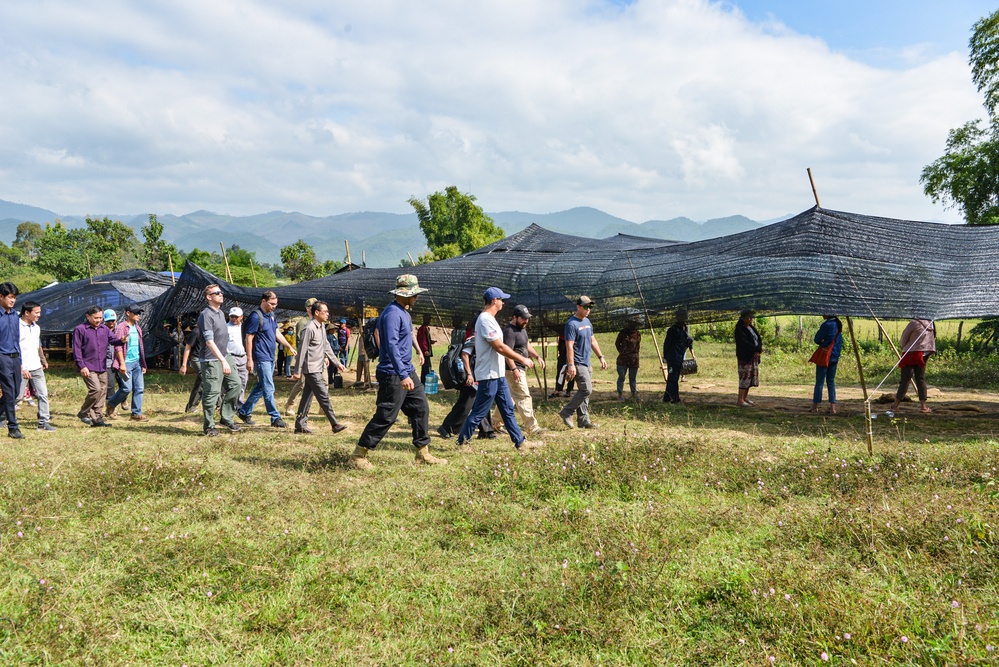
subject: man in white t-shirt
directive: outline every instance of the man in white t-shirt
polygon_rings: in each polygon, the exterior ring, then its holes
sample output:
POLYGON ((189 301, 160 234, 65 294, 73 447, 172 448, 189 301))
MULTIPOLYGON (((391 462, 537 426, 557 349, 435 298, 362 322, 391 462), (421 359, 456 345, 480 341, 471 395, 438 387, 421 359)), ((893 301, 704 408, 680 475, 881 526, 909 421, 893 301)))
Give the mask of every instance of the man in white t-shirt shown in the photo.
POLYGON ((229 335, 227 350, 233 357, 236 363, 235 368, 240 381, 241 391, 237 404, 237 411, 245 401, 245 393, 248 380, 247 361, 247 356, 243 340, 242 332, 243 310, 236 306, 231 308, 228 314, 229 318, 227 324, 229 335))
POLYGON ((40 343, 40 329, 37 323, 41 313, 41 306, 35 302, 29 301, 22 304, 20 323, 21 368, 22 380, 19 387, 19 399, 24 397, 29 380, 32 384, 37 400, 38 430, 50 432, 57 429, 49 423, 50 409, 44 371, 49 367, 40 343))
POLYGON ((503 342, 503 332, 495 318, 510 295, 495 287, 489 287, 484 294, 485 307, 478 317, 475 327, 476 336, 475 343, 476 361, 474 371, 474 378, 478 384, 474 404, 460 431, 457 444, 461 446, 469 440, 480 422, 488 414, 492 404, 496 403, 505 426, 517 450, 532 449, 542 444, 536 441, 528 442, 520 430, 514 414, 514 405, 506 378, 504 357, 514 360, 527 368, 533 368, 533 360, 517 353, 503 342))

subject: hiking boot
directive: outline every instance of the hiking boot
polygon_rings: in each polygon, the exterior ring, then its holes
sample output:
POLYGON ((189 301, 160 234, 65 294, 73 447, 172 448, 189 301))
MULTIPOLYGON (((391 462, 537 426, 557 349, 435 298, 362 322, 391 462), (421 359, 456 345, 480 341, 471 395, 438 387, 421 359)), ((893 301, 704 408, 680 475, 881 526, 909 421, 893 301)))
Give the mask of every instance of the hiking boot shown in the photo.
POLYGON ((572 421, 572 416, 564 416, 560 414, 560 418, 565 426, 570 429, 574 429, 575 427, 572 421))
POLYGON ((271 421, 271 427, 278 428, 286 428, 287 424, 280 418, 278 418, 271 421))
POLYGON ((212 427, 204 431, 204 435, 207 437, 217 437, 221 434, 216 428, 212 427))
POLYGON ((228 429, 232 432, 239 432, 241 428, 238 424, 231 422, 220 421, 219 424, 224 427, 228 429))
POLYGON ((150 420, 146 415, 142 414, 132 414, 129 420, 136 422, 145 422, 150 420))
POLYGON ((37 430, 42 431, 49 432, 53 432, 57 430, 55 427, 48 423, 40 424, 37 428, 37 430))
POLYGON ((370 450, 359 445, 355 447, 355 449, 348 461, 348 467, 360 470, 369 470, 374 468, 373 464, 367 459, 368 454, 370 450))
POLYGON ((237 416, 245 425, 252 426, 254 425, 251 415, 245 415, 241 413, 237 413, 237 416))
POLYGON ((429 453, 429 446, 424 446, 416 451, 415 462, 419 464, 433 465, 442 464, 447 464, 448 462, 446 459, 435 457, 429 453))
POLYGON ((105 418, 110 419, 115 419, 117 415, 116 414, 117 407, 113 407, 108 404, 105 411, 105 418))
POLYGON ((477 439, 496 439, 499 437, 495 431, 490 431, 492 432, 487 432, 483 433, 481 432, 477 435, 477 439))
POLYGON ((302 427, 296 426, 293 433, 300 434, 305 434, 310 435, 314 432, 306 426, 302 427))
POLYGON ((595 429, 599 426, 598 425, 592 422, 586 422, 588 423, 580 424, 579 428, 590 429, 595 429))
POLYGON ((529 440, 525 438, 521 443, 516 446, 516 449, 521 452, 533 450, 538 449, 544 446, 544 442, 539 440, 529 440))
POLYGON ((8 434, 10 438, 17 439, 24 439, 25 437, 21 431, 17 428, 9 429, 8 434))

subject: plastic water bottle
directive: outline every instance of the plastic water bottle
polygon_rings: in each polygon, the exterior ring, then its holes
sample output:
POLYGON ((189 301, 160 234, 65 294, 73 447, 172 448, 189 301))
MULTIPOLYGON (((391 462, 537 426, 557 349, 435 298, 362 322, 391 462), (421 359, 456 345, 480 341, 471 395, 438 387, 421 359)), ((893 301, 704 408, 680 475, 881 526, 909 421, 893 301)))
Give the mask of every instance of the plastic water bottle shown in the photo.
POLYGON ((461 358, 459 358, 456 363, 456 368, 457 366, 458 371, 463 372, 464 370, 464 366, 463 362, 461 358))
POLYGON ((425 394, 430 395, 438 393, 438 378, 432 370, 428 372, 424 385, 425 394))

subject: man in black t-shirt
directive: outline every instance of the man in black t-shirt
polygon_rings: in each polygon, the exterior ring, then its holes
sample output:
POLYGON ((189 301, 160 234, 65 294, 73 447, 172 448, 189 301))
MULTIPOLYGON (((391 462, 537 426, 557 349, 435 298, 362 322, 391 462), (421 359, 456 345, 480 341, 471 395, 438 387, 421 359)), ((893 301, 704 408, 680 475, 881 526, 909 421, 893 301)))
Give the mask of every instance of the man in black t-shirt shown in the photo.
MULTIPOLYGON (((506 365, 506 378, 518 417, 518 421, 525 435, 540 434, 543 430, 533 413, 533 404, 528 383, 526 370, 524 366, 508 358, 504 358, 506 365)), ((527 329, 531 314, 526 306, 520 304, 514 308, 510 323, 503 327, 503 342, 519 355, 533 359, 544 370, 545 362, 534 349, 530 342, 527 329)), ((493 420, 494 424, 502 424, 497 407, 493 420)))

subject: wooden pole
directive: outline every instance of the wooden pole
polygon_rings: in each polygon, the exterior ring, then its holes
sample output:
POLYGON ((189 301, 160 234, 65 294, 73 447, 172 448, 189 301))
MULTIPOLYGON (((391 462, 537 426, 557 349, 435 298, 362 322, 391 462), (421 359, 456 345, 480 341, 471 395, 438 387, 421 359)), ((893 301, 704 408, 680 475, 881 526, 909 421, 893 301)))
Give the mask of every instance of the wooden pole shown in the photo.
POLYGON ((815 201, 817 207, 821 208, 821 206, 817 192, 814 180, 810 166, 807 171, 813 194, 815 201))
POLYGON ((223 244, 220 240, 220 246, 222 253, 226 270, 227 281, 231 284, 233 283, 232 276, 225 249, 223 244))
POLYGON ((541 355, 545 362, 545 366, 543 370, 543 397, 546 402, 549 400, 548 394, 547 375, 547 368, 548 364, 547 359, 546 332, 547 328, 545 314, 543 311, 540 319, 542 319, 541 342, 542 351, 541 355))
POLYGON ((959 323, 957 335, 956 348, 956 354, 960 354, 961 341, 962 337, 962 333, 964 321, 962 319, 959 323))
MULTIPOLYGON (((875 321, 879 329, 879 334, 888 340, 890 346, 898 359, 901 360, 902 356, 893 341, 892 337, 888 335, 881 321, 877 317, 872 314, 872 317, 875 321)), ((914 378, 909 381, 914 391, 918 392, 914 378)))
POLYGON ((416 266, 416 262, 411 254, 407 250, 407 254, 411 262, 411 266, 415 267, 416 266))
POLYGON ((255 288, 258 287, 258 283, 255 274, 254 264, 251 257, 250 261, 250 265, 252 278, 254 285, 255 288))
POLYGON ((652 319, 647 307, 637 275, 630 257, 626 254, 627 259, 635 280, 643 305, 643 309, 648 322, 649 329, 652 335, 664 380, 668 382, 668 370, 664 362, 655 331, 652 323, 652 319))
POLYGON ((365 251, 362 248, 362 267, 366 267, 365 251))
POLYGON ((172 285, 174 286, 176 285, 176 281, 172 259, 172 254, 168 252, 168 260, 169 270, 171 274, 172 285))
POLYGON ((85 253, 87 263, 88 271, 90 282, 92 285, 94 282, 92 269, 89 256, 89 253, 85 253))
POLYGON ((872 421, 870 403, 863 368, 851 318, 850 316, 846 316, 849 331, 853 349, 858 368, 858 373, 864 396, 865 408, 865 415, 867 431, 867 442, 868 454, 872 456, 873 450, 873 440, 872 421))
POLYGON ((345 243, 346 257, 348 266, 352 265, 348 239, 347 241, 345 238, 345 243))

